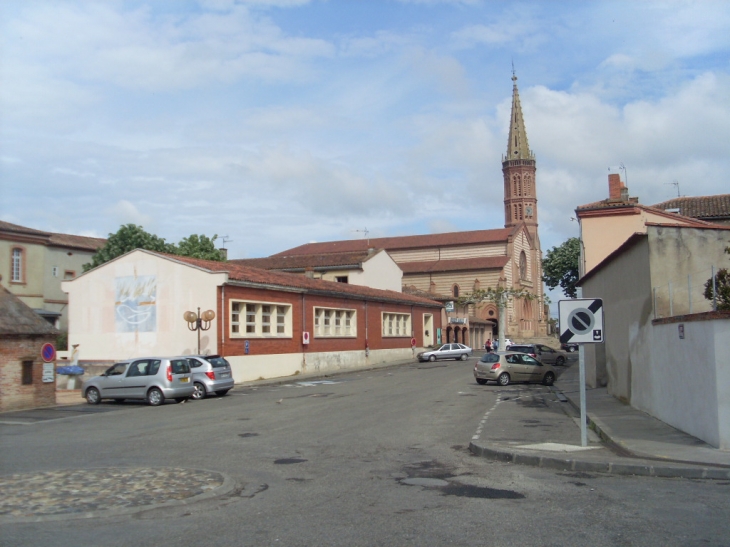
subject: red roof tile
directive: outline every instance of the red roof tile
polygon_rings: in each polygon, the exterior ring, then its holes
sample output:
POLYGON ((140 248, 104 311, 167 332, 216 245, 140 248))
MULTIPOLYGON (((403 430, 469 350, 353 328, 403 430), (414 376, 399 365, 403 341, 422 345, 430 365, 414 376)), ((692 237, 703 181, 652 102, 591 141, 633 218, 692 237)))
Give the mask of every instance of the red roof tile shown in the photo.
POLYGON ((229 263, 248 266, 270 270, 303 270, 307 268, 328 268, 349 266, 352 267, 361 267, 362 263, 376 254, 365 251, 357 251, 359 252, 341 253, 335 253, 323 255, 305 255, 283 256, 274 255, 270 257, 251 259, 237 259, 229 260, 229 263))
POLYGON ((350 240, 346 240, 305 244, 276 254, 271 256, 316 255, 348 252, 365 251, 371 248, 390 250, 399 250, 472 244, 506 242, 514 228, 502 228, 500 229, 454 232, 435 234, 350 240))
POLYGON ((687 197, 680 197, 665 201, 655 205, 652 207, 664 210, 673 209, 679 209, 679 214, 708 221, 717 220, 730 219, 730 194, 724 194, 720 195, 687 197))
POLYGON ((49 244, 53 246, 62 247, 66 247, 95 252, 106 244, 107 239, 67 234, 52 233, 50 239, 49 244))
POLYGON ((510 257, 502 256, 486 257, 433 261, 411 262, 402 262, 398 264, 401 270, 405 273, 451 272, 472 270, 501 269, 508 263, 510 257))

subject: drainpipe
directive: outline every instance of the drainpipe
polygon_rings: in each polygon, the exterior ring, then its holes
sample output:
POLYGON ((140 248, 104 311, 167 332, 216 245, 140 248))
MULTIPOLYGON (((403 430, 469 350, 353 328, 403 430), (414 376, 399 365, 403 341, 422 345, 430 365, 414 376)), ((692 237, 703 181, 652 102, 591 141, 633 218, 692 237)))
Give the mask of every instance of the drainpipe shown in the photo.
MULTIPOLYGON (((301 296, 302 316, 302 326, 301 331, 302 333, 306 331, 306 304, 305 295, 303 292, 301 296)), ((306 371, 306 347, 303 342, 303 334, 300 342, 302 349, 302 372, 306 371)), ((311 334, 310 336, 310 342, 311 340, 311 334)))
POLYGON ((227 313, 225 305, 225 285, 221 285, 221 331, 220 335, 221 339, 221 345, 219 355, 225 356, 224 350, 226 329, 225 327, 226 317, 227 313))

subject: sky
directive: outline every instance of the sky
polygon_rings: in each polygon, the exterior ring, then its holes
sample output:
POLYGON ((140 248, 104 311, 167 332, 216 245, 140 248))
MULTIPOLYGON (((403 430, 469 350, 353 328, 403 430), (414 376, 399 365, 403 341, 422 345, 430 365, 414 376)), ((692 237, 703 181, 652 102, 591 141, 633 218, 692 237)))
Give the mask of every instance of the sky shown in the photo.
POLYGON ((0 3, 0 219, 40 230, 103 237, 132 222, 173 243, 192 234, 225 237, 231 259, 267 256, 307 242, 499 228, 504 225, 501 159, 506 150, 514 66, 530 145, 536 157, 539 230, 543 252, 578 234, 575 207, 608 197, 608 173, 619 172, 640 203, 650 205, 679 195, 691 196, 730 193, 730 3, 724 1, 640 2, 599 1, 375 0, 4 1, 0 3))

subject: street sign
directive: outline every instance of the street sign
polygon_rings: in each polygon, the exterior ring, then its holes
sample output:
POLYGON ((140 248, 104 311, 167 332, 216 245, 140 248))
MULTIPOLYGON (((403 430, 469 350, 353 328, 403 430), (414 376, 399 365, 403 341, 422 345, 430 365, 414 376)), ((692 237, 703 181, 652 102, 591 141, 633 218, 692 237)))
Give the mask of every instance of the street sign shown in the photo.
POLYGON ((603 316, 603 306, 602 299, 575 299, 559 301, 559 322, 561 331, 560 338, 560 343, 599 343, 604 341, 603 316))
POLYGON ((41 349, 41 354, 43 361, 47 363, 50 362, 55 361, 56 357, 56 350, 53 344, 49 343, 45 343, 41 349))
POLYGON ((42 383, 49 383, 54 382, 54 369, 55 365, 51 362, 43 362, 42 377, 42 383))
POLYGON ((302 334, 302 342, 304 345, 308 345, 310 342, 310 333, 306 331, 303 331, 302 334))

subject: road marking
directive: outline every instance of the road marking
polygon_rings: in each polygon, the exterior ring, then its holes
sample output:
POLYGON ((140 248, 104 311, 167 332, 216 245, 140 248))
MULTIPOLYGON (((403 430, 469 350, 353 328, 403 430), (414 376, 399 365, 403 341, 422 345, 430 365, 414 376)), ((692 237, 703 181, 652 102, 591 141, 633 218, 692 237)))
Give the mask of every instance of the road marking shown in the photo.
POLYGON ((472 438, 472 440, 479 440, 484 427, 491 412, 493 412, 502 400, 500 394, 494 404, 490 409, 486 411, 475 433, 472 438))

